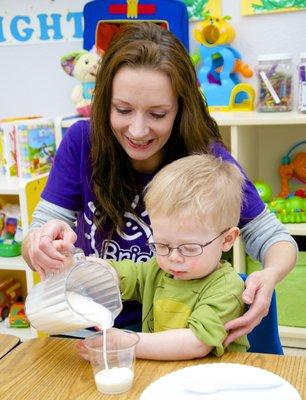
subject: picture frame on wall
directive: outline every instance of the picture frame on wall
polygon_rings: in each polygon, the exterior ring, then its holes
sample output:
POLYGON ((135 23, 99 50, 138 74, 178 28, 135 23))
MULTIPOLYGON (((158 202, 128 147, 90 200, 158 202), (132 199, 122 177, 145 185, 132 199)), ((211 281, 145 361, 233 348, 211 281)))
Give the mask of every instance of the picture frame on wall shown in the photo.
POLYGON ((203 13, 208 12, 213 15, 221 15, 222 11, 221 9, 222 7, 222 1, 220 0, 183 0, 187 7, 187 9, 190 22, 191 21, 203 20, 203 13))
POLYGON ((272 13, 281 12, 288 12, 297 11, 301 10, 306 9, 306 0, 241 0, 241 15, 251 15, 272 13))

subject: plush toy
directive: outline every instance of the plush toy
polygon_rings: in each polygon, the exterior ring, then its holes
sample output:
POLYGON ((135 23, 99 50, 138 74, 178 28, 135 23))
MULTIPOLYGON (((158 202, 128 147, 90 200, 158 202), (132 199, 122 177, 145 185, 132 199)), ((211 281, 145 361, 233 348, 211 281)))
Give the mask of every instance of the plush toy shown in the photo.
POLYGON ((99 62, 101 58, 95 51, 80 50, 78 51, 70 52, 61 58, 61 64, 65 72, 69 75, 74 77, 80 81, 80 83, 74 87, 71 98, 75 104, 77 112, 84 117, 90 116, 91 102, 95 86, 96 74, 99 62))

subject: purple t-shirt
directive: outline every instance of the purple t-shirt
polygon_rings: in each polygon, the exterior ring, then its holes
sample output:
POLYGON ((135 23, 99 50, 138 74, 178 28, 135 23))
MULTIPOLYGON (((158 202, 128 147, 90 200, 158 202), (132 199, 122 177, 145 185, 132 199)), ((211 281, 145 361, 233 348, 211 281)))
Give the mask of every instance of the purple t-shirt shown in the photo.
MULTIPOLYGON (((107 232, 102 233, 97 231, 93 221, 93 213, 95 209, 95 198, 90 180, 91 173, 90 160, 90 130, 89 121, 79 121, 69 128, 63 139, 55 156, 55 160, 45 188, 42 194, 42 198, 56 205, 78 212, 77 225, 77 231, 78 239, 76 245, 82 248, 86 255, 101 255, 101 250, 106 243, 107 237, 107 232)), ((152 256, 146 244, 151 233, 148 216, 143 206, 143 196, 140 192, 135 198, 133 204, 137 217, 127 212, 125 213, 123 234, 117 232, 110 242, 103 257, 118 260, 131 259, 135 261, 145 261, 152 256)), ((258 215, 264 210, 264 205, 251 181, 246 179, 243 192, 244 196, 239 225, 241 227, 258 215)), ((214 154, 232 162, 241 168, 227 150, 220 143, 214 143, 212 150, 214 154)), ((143 188, 152 178, 154 174, 145 174, 139 173, 138 178, 143 188)))

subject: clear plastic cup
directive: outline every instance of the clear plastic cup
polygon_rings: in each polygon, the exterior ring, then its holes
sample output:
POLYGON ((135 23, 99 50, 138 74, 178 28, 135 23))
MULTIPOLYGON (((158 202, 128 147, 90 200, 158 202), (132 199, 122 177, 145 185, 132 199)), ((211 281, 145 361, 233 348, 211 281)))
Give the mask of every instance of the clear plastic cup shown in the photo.
POLYGON ((98 391, 105 394, 118 394, 126 392, 132 387, 134 378, 135 348, 139 340, 139 335, 135 332, 113 328, 99 332, 85 339, 84 344, 87 349, 90 363, 92 367, 95 383, 98 391))
POLYGON ((81 249, 74 248, 73 251, 66 255, 66 260, 65 267, 61 273, 49 276, 44 280, 33 287, 30 291, 26 299, 25 306, 26 314, 31 325, 37 330, 52 334, 67 332, 94 326, 98 326, 102 328, 110 328, 113 324, 115 318, 120 312, 122 308, 121 298, 117 278, 113 270, 107 264, 103 264, 90 260, 86 260, 85 256, 81 249))

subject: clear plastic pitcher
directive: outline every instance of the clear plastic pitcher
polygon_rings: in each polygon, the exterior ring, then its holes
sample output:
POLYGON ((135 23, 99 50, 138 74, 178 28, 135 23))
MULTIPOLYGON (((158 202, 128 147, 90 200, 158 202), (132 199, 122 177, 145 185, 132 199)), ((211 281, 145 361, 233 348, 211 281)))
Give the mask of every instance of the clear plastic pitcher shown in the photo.
POLYGON ((62 333, 95 326, 105 329, 112 327, 115 318, 120 312, 122 308, 121 298, 116 273, 107 265, 102 265, 99 261, 86 260, 84 253, 81 249, 74 248, 69 254, 65 254, 67 257, 64 270, 59 274, 50 275, 31 289, 26 299, 25 306, 26 314, 31 324, 35 329, 52 334, 62 333))

